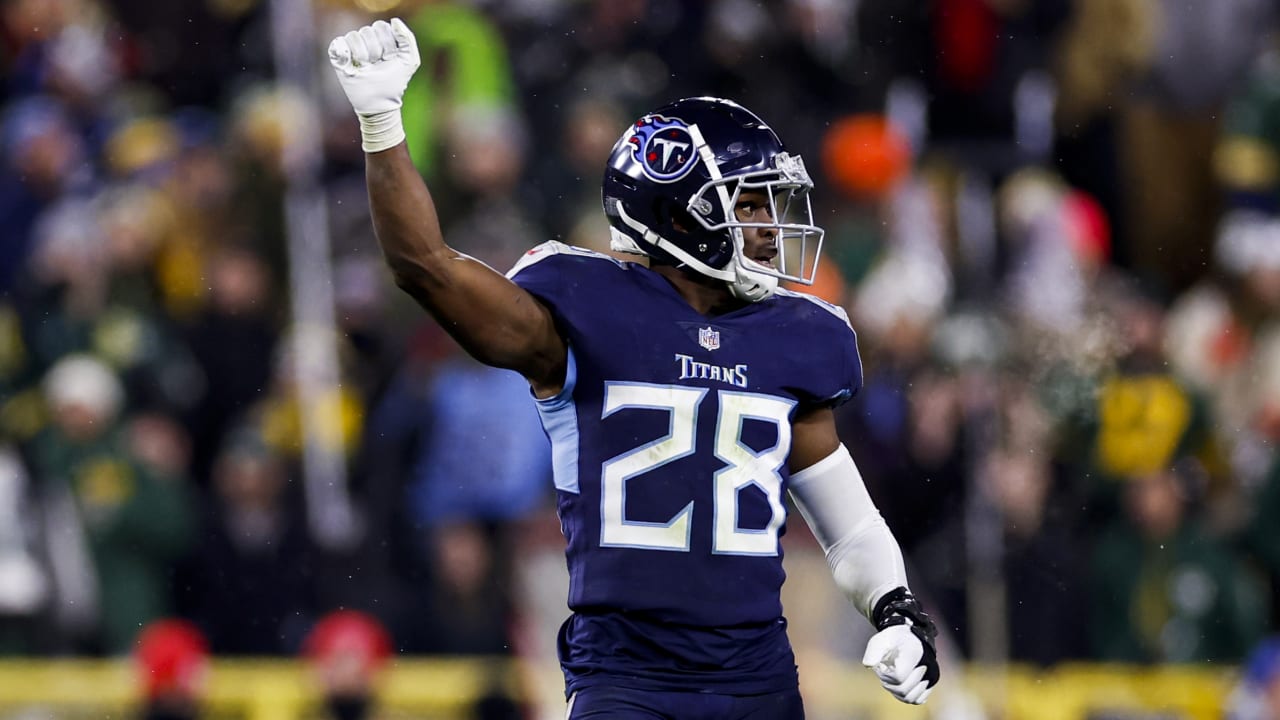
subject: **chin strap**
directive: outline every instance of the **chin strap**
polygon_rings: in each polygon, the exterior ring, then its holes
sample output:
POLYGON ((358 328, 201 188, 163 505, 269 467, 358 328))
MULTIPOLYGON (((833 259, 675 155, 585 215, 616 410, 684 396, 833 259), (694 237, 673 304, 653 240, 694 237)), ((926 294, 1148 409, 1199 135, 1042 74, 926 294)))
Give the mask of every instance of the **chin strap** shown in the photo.
POLYGON ((750 268, 750 265, 759 265, 750 259, 742 258, 740 262, 733 262, 735 273, 735 279, 727 284, 734 297, 744 301, 754 303, 768 298, 776 291, 779 282, 777 277, 750 268))
MULTIPOLYGON (((670 242, 627 214, 621 203, 613 203, 612 208, 614 213, 621 222, 642 236, 646 242, 669 254, 680 264, 702 275, 725 281, 731 293, 735 298, 752 303, 761 301, 771 296, 778 287, 779 280, 762 265, 741 255, 742 238, 740 230, 735 230, 739 249, 726 268, 717 270, 700 261, 674 243, 670 242)), ((610 227, 610 248, 615 251, 646 256, 650 256, 636 240, 616 228, 610 227)))

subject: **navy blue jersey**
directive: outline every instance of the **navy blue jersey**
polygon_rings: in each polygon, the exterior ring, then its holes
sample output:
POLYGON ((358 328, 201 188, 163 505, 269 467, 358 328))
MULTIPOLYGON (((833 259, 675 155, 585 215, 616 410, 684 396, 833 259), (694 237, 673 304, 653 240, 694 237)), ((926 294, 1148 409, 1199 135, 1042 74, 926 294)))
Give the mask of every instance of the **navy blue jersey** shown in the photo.
POLYGON ((719 692, 762 692, 796 685, 796 672, 781 613, 782 551, 792 418, 810 407, 839 404, 858 390, 862 377, 855 336, 843 311, 810 296, 780 290, 771 298, 710 318, 697 313, 662 276, 643 266, 554 242, 531 249, 508 275, 548 306, 569 348, 569 368, 564 391, 537 404, 552 447, 555 480, 570 577, 569 606, 575 613, 562 630, 561 655, 570 691, 598 680, 659 689, 688 688, 691 683, 719 692))

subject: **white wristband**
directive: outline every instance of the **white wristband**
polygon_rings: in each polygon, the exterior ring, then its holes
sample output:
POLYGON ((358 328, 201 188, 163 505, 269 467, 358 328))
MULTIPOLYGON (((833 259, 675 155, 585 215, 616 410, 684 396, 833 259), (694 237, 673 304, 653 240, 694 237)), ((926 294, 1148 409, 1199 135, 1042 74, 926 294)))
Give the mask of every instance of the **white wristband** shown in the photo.
POLYGON ((404 141, 406 137, 399 107, 391 110, 376 113, 364 114, 358 114, 362 138, 362 148, 367 153, 375 153, 389 149, 404 141))

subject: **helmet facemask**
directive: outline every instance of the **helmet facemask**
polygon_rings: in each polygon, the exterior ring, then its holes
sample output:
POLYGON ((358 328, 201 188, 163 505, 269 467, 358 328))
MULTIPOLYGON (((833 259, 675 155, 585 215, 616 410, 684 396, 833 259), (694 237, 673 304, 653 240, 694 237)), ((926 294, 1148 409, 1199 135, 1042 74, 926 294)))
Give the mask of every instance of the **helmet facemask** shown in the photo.
MULTIPOLYGON (((782 152, 773 157, 774 168, 721 177, 717 169, 712 172, 713 177, 688 202, 689 213, 709 233, 728 232, 735 245, 733 268, 725 268, 733 273, 732 283, 746 277, 761 275, 774 279, 808 285, 813 283, 825 232, 814 223, 809 193, 813 185, 801 158, 782 152), (774 243, 776 254, 771 265, 765 265, 748 257, 743 232, 747 229, 771 229, 775 231, 774 243), (740 221, 735 211, 742 193, 758 192, 767 200, 770 222, 740 221)), ((708 166, 714 167, 713 159, 708 166)))

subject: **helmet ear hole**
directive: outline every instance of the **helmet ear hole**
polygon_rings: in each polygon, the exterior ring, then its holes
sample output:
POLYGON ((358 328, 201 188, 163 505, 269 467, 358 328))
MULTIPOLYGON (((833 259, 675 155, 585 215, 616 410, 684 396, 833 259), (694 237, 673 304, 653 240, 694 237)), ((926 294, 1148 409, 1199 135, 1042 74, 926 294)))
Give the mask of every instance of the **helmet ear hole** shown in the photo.
POLYGON ((693 216, 683 209, 672 207, 670 221, 673 228, 687 234, 693 231, 698 225, 693 216))
POLYGON ((691 232, 697 227, 697 221, 686 211, 667 198, 658 197, 654 199, 651 208, 652 216, 657 219, 662 226, 669 227, 686 234, 691 232))
POLYGON ((652 199, 650 210, 652 216, 661 224, 666 224, 670 222, 671 218, 671 214, 669 210, 670 202, 665 198, 659 196, 652 199))

